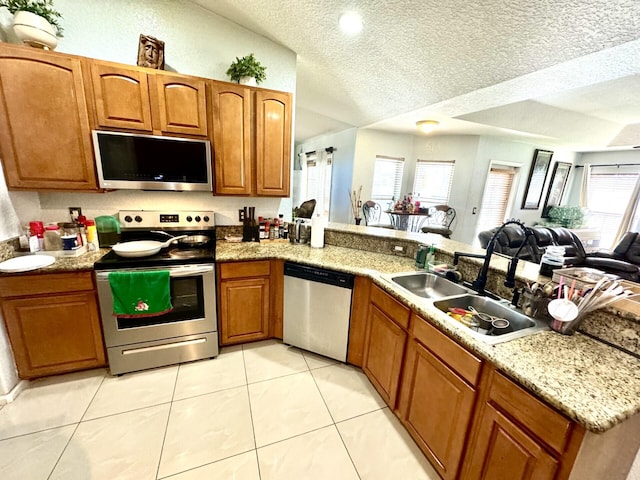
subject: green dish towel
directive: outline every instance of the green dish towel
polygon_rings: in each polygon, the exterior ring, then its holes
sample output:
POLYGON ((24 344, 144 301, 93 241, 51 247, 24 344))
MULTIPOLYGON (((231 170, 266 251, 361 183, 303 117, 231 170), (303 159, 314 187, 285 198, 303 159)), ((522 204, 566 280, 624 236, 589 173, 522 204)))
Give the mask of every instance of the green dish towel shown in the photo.
POLYGON ((108 276, 113 298, 113 312, 115 316, 126 317, 157 316, 172 310, 170 290, 170 275, 168 270, 156 270, 140 272, 110 272, 108 276))

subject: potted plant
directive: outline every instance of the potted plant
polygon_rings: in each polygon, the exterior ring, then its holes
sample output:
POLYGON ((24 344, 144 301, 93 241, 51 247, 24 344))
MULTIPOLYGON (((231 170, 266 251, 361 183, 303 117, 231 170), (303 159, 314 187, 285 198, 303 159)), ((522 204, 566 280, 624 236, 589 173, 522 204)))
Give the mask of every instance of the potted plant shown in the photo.
POLYGON ((259 84, 266 79, 266 67, 262 66, 256 59, 252 53, 247 56, 240 58, 236 57, 236 59, 230 66, 226 73, 230 78, 231 80, 242 84, 253 85, 259 84))
POLYGON ((24 43, 34 46, 54 49, 57 45, 57 37, 62 37, 63 29, 59 24, 58 20, 62 18, 61 14, 53 8, 53 0, 0 0, 0 7, 6 7, 10 13, 14 14, 14 31, 17 37, 24 43))

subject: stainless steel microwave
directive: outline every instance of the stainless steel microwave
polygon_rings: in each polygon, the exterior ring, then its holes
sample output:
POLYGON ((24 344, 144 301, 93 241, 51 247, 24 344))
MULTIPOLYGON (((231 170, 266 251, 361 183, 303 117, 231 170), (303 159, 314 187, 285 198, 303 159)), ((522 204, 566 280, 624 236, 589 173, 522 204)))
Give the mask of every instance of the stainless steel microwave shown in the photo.
POLYGON ((174 191, 212 191, 211 149, 209 140, 200 140, 93 130, 92 135, 100 188, 111 189, 165 190, 174 191))

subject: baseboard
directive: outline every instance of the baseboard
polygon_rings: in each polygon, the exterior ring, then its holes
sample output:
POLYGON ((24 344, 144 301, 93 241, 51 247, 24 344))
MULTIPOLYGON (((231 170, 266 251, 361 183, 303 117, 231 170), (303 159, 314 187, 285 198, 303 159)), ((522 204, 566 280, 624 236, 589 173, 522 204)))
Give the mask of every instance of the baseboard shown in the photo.
POLYGON ((21 392, 27 388, 29 381, 27 380, 20 380, 16 386, 8 393, 0 396, 0 405, 4 405, 12 402, 18 397, 21 392))

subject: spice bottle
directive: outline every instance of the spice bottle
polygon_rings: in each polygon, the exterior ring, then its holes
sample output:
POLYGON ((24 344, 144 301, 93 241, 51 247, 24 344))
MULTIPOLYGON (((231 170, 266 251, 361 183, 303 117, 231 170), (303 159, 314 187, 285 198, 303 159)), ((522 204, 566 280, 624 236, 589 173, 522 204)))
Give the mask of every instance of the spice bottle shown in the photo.
POLYGON ((96 224, 94 220, 86 220, 86 227, 87 245, 90 251, 97 251, 99 248, 99 242, 97 232, 96 224))
POLYGON ((280 227, 279 220, 278 218, 274 218, 273 223, 273 238, 275 239, 279 239, 280 237, 280 227))
POLYGON ((29 224, 30 238, 29 242, 30 246, 30 250, 33 252, 43 250, 44 246, 44 225, 42 221, 30 221, 29 224))

